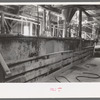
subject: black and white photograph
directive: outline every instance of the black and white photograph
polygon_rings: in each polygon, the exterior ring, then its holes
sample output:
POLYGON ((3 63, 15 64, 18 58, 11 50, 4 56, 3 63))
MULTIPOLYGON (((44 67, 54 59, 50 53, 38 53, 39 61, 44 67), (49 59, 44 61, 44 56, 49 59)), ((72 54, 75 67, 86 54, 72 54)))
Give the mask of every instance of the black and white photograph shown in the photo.
POLYGON ((100 5, 94 4, 90 5, 84 4, 78 5, 70 4, 55 4, 57 3, 48 4, 44 3, 40 4, 25 4, 21 3, 20 5, 18 4, 9 4, 5 3, 7 4, 0 4, 0 83, 43 83, 41 82, 50 83, 71 83, 76 82, 74 83, 87 82, 100 82, 100 5))

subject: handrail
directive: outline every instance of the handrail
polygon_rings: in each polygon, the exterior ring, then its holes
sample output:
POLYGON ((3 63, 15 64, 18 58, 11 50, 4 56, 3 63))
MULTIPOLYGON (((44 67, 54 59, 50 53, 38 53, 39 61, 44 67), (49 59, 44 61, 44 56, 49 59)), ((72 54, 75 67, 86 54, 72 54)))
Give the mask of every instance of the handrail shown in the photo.
POLYGON ((6 75, 12 74, 11 73, 11 72, 9 68, 3 58, 0 52, 0 62, 3 69, 6 75))
MULTIPOLYGON (((4 14, 12 17, 16 17, 18 21, 19 17, 20 18, 26 19, 34 21, 33 18, 29 18, 21 15, 11 14, 12 13, 3 12, 4 14)), ((2 12, 3 11, 0 11, 0 15, 2 12)), ((8 17, 7 16, 7 18, 8 18, 8 17)), ((9 16, 9 18, 10 18, 10 17, 9 16)), ((23 20, 22 19, 22 21, 23 21, 23 20)))

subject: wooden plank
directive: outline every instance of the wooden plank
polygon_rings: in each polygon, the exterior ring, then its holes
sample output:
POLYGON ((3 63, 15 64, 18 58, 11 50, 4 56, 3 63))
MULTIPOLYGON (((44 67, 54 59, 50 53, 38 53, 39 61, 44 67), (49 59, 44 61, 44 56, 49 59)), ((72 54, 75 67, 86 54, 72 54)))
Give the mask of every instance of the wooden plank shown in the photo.
MULTIPOLYGON (((49 75, 44 77, 42 76, 38 77, 38 79, 34 79, 30 81, 28 81, 28 83, 33 82, 45 82, 52 77, 54 77, 59 74, 65 71, 68 71, 69 74, 69 72, 68 69, 72 67, 72 65, 68 65, 64 67, 63 67, 60 69, 56 71, 51 74, 49 74, 49 75)), ((66 72, 66 74, 67 74, 67 73, 66 72)))
POLYGON ((80 64, 82 61, 82 59, 80 59, 76 61, 72 64, 75 65, 80 64))
POLYGON ((41 60, 37 62, 32 62, 34 63, 28 62, 20 65, 16 65, 14 68, 14 65, 11 69, 10 67, 11 73, 11 75, 7 76, 6 77, 6 78, 16 75, 20 74, 24 72, 25 72, 36 69, 37 68, 41 68, 43 66, 47 66, 48 65, 59 61, 63 59, 59 56, 60 57, 47 59, 45 60, 41 60))
POLYGON ((16 77, 9 80, 6 82, 24 82, 30 80, 43 74, 48 72, 50 70, 46 67, 44 68, 42 68, 38 70, 35 70, 28 72, 25 74, 21 76, 16 77))
POLYGON ((19 77, 8 80, 5 82, 10 83, 10 82, 13 83, 21 83, 25 82, 25 78, 24 75, 23 75, 19 76, 19 77))
POLYGON ((25 72, 27 67, 29 68, 31 66, 32 62, 30 61, 31 62, 27 62, 20 64, 18 64, 10 68, 11 74, 9 76, 7 75, 4 77, 6 78, 16 75, 20 74, 24 72, 25 72))
POLYGON ((90 59, 90 55, 87 56, 83 58, 83 62, 85 62, 89 57, 90 59))
POLYGON ((48 58, 53 58, 53 57, 66 55, 73 53, 71 50, 66 50, 68 51, 63 51, 52 53, 51 53, 48 55, 46 55, 50 57, 48 58))
MULTIPOLYGON (((12 76, 6 76, 6 78, 19 74, 24 72, 38 68, 43 66, 57 62, 61 60, 62 60, 61 56, 59 54, 59 57, 49 59, 37 62, 33 62, 33 64, 29 62, 19 65, 16 65, 14 68, 14 66, 11 68, 10 69, 12 74, 10 75, 12 76), (30 66, 30 64, 31 64, 31 65, 30 66)), ((66 58, 68 57, 72 55, 69 55, 66 57, 66 55, 62 55, 65 56, 63 58, 66 58)))
POLYGON ((39 70, 35 70, 37 71, 33 71, 26 73, 24 77, 25 77, 25 81, 27 81, 36 77, 40 75, 40 74, 39 70))
POLYGON ((74 56, 73 60, 76 61, 74 60, 82 59, 82 57, 84 57, 88 55, 89 55, 90 52, 88 51, 89 52, 86 51, 81 54, 79 55, 76 55, 76 57, 74 56))
POLYGON ((8 80, 7 82, 24 82, 33 78, 34 78, 39 75, 39 70, 36 70, 28 72, 26 74, 19 76, 13 78, 8 80))
POLYGON ((83 54, 81 54, 81 55, 83 59, 85 55, 83 54))
POLYGON ((49 74, 50 68, 52 68, 52 71, 57 68, 61 67, 61 62, 59 62, 59 63, 51 65, 50 65, 47 67, 42 68, 36 71, 32 71, 31 73, 28 73, 24 76, 26 77, 26 81, 30 80, 34 78, 44 74, 47 73, 49 74), (35 75, 35 76, 34 77, 34 75, 35 75))
POLYGON ((80 55, 81 54, 74 53, 73 55, 73 59, 74 58, 80 55))
POLYGON ((73 56, 73 53, 66 53, 64 54, 63 55, 63 59, 62 57, 63 60, 69 58, 73 56))
POLYGON ((11 79, 7 80, 7 82, 24 82, 32 77, 32 78, 35 77, 37 77, 35 76, 39 74, 35 72, 37 71, 31 71, 33 72, 29 72, 23 75, 15 77, 11 79))
POLYGON ((62 67, 62 61, 59 62, 48 66, 49 71, 53 70, 57 68, 62 67))
POLYGON ((60 56, 61 58, 62 54, 61 53, 57 53, 53 55, 49 55, 49 58, 59 57, 60 56))
POLYGON ((79 59, 81 57, 77 56, 73 58, 73 61, 75 61, 79 59))
POLYGON ((84 54, 83 54, 83 59, 88 55, 84 54))
POLYGON ((71 58, 67 58, 69 59, 63 60, 63 66, 64 66, 69 63, 72 63, 73 59, 71 58))
POLYGON ((62 62, 60 60, 60 62, 52 64, 53 65, 49 65, 46 67, 39 69, 40 70, 42 74, 47 70, 47 73, 48 72, 57 68, 62 67, 62 62), (45 68, 46 70, 44 70, 45 68))

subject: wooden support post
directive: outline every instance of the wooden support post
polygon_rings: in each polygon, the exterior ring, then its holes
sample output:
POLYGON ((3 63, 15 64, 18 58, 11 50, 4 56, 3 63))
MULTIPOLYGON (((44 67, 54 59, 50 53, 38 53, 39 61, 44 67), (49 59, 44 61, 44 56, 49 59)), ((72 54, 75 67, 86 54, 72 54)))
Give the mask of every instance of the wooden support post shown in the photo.
POLYGON ((40 23, 39 18, 39 14, 38 5, 37 8, 37 17, 38 15, 37 22, 38 22, 37 27, 37 32, 36 30, 37 34, 37 43, 36 54, 38 57, 39 53, 39 46, 40 42, 39 38, 40 34, 38 33, 40 32, 39 29, 40 31, 39 26, 39 21, 40 23))
POLYGON ((83 10, 79 9, 79 36, 81 39, 82 31, 82 11, 83 10))
POLYGON ((64 39, 65 35, 65 26, 63 22, 63 34, 62 36, 64 39))
MULTIPOLYGON (((83 37, 82 36, 82 11, 83 10, 79 9, 79 38, 83 37)), ((79 49, 83 48, 82 47, 82 40, 80 38, 79 45, 79 49)))
POLYGON ((59 15, 57 18, 57 35, 59 38, 59 30, 60 32, 59 27, 59 15))
POLYGON ((69 36, 70 38, 72 33, 71 32, 71 24, 69 27, 69 36))
POLYGON ((46 10, 44 8, 43 17, 43 34, 45 34, 46 28, 46 10))
POLYGON ((1 34, 5 34, 5 30, 4 23, 4 12, 1 12, 1 34))
POLYGON ((69 20, 69 16, 68 18, 70 10, 71 9, 64 9, 63 13, 64 21, 65 21, 64 25, 65 31, 64 29, 65 33, 64 31, 64 37, 69 37, 69 34, 67 30, 68 30, 69 23, 70 21, 69 20))
POLYGON ((55 32, 54 34, 55 30, 55 26, 53 24, 53 38, 54 36, 55 32))
POLYGON ((40 21, 40 37, 42 35, 43 31, 43 21, 40 21))
MULTIPOLYGON (((39 16, 38 5, 37 8, 37 17, 38 15, 37 22, 39 23, 39 16)), ((39 25, 38 23, 37 26, 37 37, 39 37, 39 25)))
POLYGON ((48 14, 49 20, 49 32, 50 36, 52 36, 51 33, 51 14, 50 10, 48 14))
POLYGON ((66 15, 67 12, 65 8, 62 12, 62 14, 64 19, 64 23, 62 24, 64 24, 63 37, 64 39, 66 35, 66 17, 67 13, 66 15))
MULTIPOLYGON (((22 21, 21 22, 21 36, 23 33, 23 21, 22 21)), ((22 19, 21 17, 21 21, 22 19)))

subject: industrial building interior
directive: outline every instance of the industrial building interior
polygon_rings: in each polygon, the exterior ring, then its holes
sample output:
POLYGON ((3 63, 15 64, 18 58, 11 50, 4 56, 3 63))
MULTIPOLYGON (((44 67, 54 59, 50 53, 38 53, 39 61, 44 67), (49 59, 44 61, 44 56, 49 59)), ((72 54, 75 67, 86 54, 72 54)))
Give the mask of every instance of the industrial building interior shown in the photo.
POLYGON ((9 5, 10 4, 1 5, 0 3, 0 82, 7 83, 25 83, 34 82, 32 83, 41 82, 48 82, 52 83, 55 82, 59 83, 68 82, 100 82, 100 5, 67 5, 48 4, 50 5, 42 4, 37 4, 37 5, 33 3, 34 4, 26 5, 19 5, 15 4, 9 5))

